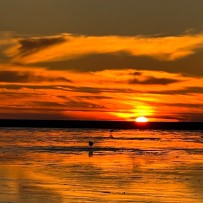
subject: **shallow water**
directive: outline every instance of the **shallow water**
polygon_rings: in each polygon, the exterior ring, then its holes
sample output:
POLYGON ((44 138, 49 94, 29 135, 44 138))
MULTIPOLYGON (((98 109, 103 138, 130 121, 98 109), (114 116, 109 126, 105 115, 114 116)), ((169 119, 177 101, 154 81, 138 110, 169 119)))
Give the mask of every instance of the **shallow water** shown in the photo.
POLYGON ((91 129, 52 129, 0 128, 0 202, 20 202, 24 203, 45 202, 53 203, 78 202, 120 202, 157 203, 161 202, 168 203, 203 203, 203 133, 199 131, 181 131, 125 130, 118 130, 111 133, 107 130, 91 129), (93 141, 94 145, 92 148, 88 146, 88 141, 93 141))

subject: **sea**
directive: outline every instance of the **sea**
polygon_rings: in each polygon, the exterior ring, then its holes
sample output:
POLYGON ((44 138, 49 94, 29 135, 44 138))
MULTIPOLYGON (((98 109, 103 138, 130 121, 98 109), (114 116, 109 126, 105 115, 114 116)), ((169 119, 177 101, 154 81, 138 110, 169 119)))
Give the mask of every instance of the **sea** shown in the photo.
POLYGON ((0 127, 0 203, 7 203, 87 203, 92 202, 123 203, 127 202, 146 203, 203 203, 203 132, 199 131, 167 130, 127 130, 62 128, 58 129, 44 128, 6 128, 0 127), (89 146, 89 141, 93 142, 93 146, 89 146))

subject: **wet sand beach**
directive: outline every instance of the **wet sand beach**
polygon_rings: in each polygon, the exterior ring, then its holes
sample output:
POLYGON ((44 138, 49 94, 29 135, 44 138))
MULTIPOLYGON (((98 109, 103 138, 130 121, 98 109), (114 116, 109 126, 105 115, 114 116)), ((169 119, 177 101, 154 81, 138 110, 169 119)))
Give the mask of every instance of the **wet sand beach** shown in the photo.
POLYGON ((201 131, 143 130, 116 130, 112 132, 106 129, 71 129, 1 128, 0 131, 0 202, 15 202, 19 203, 40 202, 60 203, 73 202, 122 202, 157 203, 161 202, 168 203, 203 203, 203 135, 201 131), (94 142, 93 146, 89 146, 89 141, 94 142))

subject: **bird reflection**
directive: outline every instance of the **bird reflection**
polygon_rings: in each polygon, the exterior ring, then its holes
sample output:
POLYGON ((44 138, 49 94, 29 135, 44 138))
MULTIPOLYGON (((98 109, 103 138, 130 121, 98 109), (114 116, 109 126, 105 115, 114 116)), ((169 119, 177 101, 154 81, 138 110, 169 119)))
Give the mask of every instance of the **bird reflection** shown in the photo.
POLYGON ((94 156, 94 152, 93 149, 90 149, 88 153, 89 158, 90 157, 93 157, 94 156))

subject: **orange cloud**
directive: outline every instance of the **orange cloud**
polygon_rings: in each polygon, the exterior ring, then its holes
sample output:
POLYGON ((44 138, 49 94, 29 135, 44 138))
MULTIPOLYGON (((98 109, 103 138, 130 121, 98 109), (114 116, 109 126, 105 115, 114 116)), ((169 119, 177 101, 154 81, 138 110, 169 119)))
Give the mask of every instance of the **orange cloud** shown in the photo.
POLYGON ((120 36, 85 36, 65 34, 55 36, 43 37, 20 38, 16 39, 16 45, 6 50, 5 53, 9 56, 13 58, 13 61, 20 63, 33 63, 51 61, 57 61, 69 59, 91 54, 101 54, 110 53, 127 52, 135 56, 146 56, 155 58, 159 60, 167 61, 171 61, 183 58, 194 53, 198 49, 203 47, 203 34, 189 35, 177 36, 159 37, 137 36, 128 36, 124 37, 120 36))
MULTIPOLYGON (((65 68, 51 70, 35 65, 39 62, 46 62, 61 61, 84 56, 93 54, 115 54, 123 52, 127 52, 134 56, 142 56, 154 58, 160 64, 160 60, 169 62, 183 58, 195 53, 203 47, 203 34, 165 37, 130 36, 126 37, 116 36, 80 36, 67 34, 63 34, 54 36, 34 37, 27 37, 18 36, 12 37, 12 33, 6 33, 0 40, 1 49, 0 56, 0 92, 1 96, 0 105, 0 116, 4 117, 27 116, 32 118, 36 118, 44 115, 43 119, 52 116, 53 118, 96 119, 132 120, 139 116, 147 116, 152 120, 189 120, 192 118, 203 120, 203 78, 184 74, 161 71, 149 70, 138 70, 138 68, 133 69, 127 66, 120 70, 115 67, 113 69, 106 67, 99 71, 95 62, 95 71, 90 72, 90 69, 84 72, 74 71, 65 67, 66 63, 63 64, 65 68)), ((198 56, 196 59, 200 60, 202 56, 198 56)), ((194 65, 195 69, 194 63, 188 63, 194 65)), ((180 70, 177 68, 176 72, 180 70)))
POLYGON ((19 83, 25 84, 23 83, 32 84, 58 84, 63 84, 72 83, 72 81, 65 75, 67 74, 62 74, 62 72, 58 71, 54 71, 50 72, 46 70, 36 67, 32 69, 28 68, 30 67, 25 67, 14 65, 16 66, 5 64, 0 64, 0 84, 2 83, 15 84, 13 83, 21 84, 19 83))
POLYGON ((124 70, 108 70, 93 72, 85 72, 85 73, 66 71, 50 71, 40 68, 34 66, 32 71, 29 67, 13 66, 0 66, 0 72, 6 73, 9 78, 15 79, 15 81, 0 82, 0 92, 1 96, 0 105, 0 111, 4 116, 6 112, 13 115, 22 114, 35 116, 40 114, 49 115, 55 115, 62 118, 107 119, 132 120, 139 116, 148 116, 151 120, 160 119, 170 120, 187 119, 186 115, 195 114, 203 114, 203 79, 200 77, 191 77, 184 75, 159 71, 144 71, 128 69, 124 70), (16 73, 34 73, 35 70, 37 75, 35 74, 23 83, 16 81, 16 73), (35 77, 40 75, 47 80, 41 83, 35 77), (71 83, 59 80, 59 78, 65 78, 71 80, 71 83), (6 68, 7 72, 2 70, 6 68))

